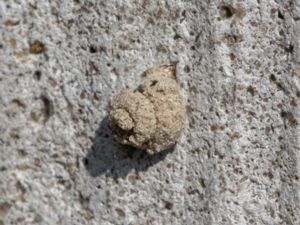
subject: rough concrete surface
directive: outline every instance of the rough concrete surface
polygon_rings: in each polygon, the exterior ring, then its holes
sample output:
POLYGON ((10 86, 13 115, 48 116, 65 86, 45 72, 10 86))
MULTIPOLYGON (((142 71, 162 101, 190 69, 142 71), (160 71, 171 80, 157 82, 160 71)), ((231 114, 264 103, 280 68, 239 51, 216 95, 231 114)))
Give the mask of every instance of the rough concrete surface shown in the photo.
POLYGON ((103 225, 120 224, 166 224, 227 225, 264 224, 268 225, 287 224, 300 224, 299 175, 299 154, 300 54, 300 0, 250 0, 246 1, 212 0, 150 0, 72 0, 0 0, 0 225, 19 224, 99 224, 103 225), (188 106, 188 117, 184 131, 175 148, 150 156, 141 151, 123 146, 114 141, 107 127, 106 108, 108 103, 122 88, 138 86, 142 73, 150 67, 176 63, 177 79, 188 106))

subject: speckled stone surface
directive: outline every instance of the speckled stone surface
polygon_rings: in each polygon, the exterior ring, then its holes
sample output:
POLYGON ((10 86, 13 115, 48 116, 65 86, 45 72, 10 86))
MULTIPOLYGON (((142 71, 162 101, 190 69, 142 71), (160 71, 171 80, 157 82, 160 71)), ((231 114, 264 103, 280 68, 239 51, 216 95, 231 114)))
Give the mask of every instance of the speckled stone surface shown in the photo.
POLYGON ((300 224, 299 175, 300 150, 299 144, 300 64, 300 0, 245 1, 197 0, 185 1, 181 0, 114 0, 110 1, 82 0, 65 1, 59 0, 1 0, 0 8, 0 225, 21 224, 78 224, 105 225, 122 224, 126 225, 153 224, 237 225, 254 224, 262 225, 300 224), (106 108, 109 101, 122 88, 137 86, 140 82, 142 73, 149 68, 177 62, 177 78, 188 106, 188 119, 184 132, 175 148, 150 156, 128 147, 123 146, 114 141, 107 127, 106 108))

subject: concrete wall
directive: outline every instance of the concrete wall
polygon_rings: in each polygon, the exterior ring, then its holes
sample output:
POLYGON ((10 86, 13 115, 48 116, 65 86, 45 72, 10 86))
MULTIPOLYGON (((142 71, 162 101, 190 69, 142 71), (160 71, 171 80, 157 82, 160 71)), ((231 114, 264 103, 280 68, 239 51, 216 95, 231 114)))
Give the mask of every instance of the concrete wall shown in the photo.
POLYGON ((106 225, 119 224, 226 225, 265 224, 269 225, 286 224, 300 224, 299 175, 299 158, 300 50, 300 0, 250 0, 246 1, 196 0, 187 1, 181 0, 86 0, 47 0, 1 0, 0 8, 0 225, 19 224, 97 224, 106 225), (110 99, 123 88, 135 86, 139 83, 143 72, 152 67, 171 63, 177 63, 177 77, 188 106, 188 120, 181 138, 175 149, 152 156, 117 143, 112 138, 108 129, 105 109, 110 99))

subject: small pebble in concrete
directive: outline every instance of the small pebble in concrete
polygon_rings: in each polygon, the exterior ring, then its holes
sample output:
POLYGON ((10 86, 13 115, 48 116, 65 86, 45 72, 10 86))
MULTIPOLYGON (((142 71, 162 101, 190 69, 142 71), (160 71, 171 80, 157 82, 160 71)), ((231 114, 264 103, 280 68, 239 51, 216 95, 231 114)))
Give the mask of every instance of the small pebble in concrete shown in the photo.
POLYGON ((45 47, 43 43, 39 41, 35 40, 37 41, 32 42, 29 47, 29 52, 32 54, 40 54, 44 52, 45 51, 45 47))

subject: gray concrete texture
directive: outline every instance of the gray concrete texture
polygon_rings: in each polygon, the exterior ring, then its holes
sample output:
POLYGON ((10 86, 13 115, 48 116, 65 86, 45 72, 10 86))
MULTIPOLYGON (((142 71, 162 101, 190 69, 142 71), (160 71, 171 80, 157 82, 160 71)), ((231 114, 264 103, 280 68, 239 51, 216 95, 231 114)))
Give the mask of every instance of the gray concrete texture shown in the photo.
POLYGON ((0 225, 21 224, 73 224, 110 225, 114 224, 231 225, 255 224, 259 225, 300 224, 299 175, 300 152, 299 145, 300 63, 300 0, 231 0, 156 0, 72 0, 0 0, 0 225), (141 74, 151 67, 176 63, 177 78, 187 105, 188 117, 185 128, 175 148, 150 156, 140 151, 118 144, 112 137, 107 127, 106 108, 109 102, 121 89, 137 86, 141 80, 141 74))

